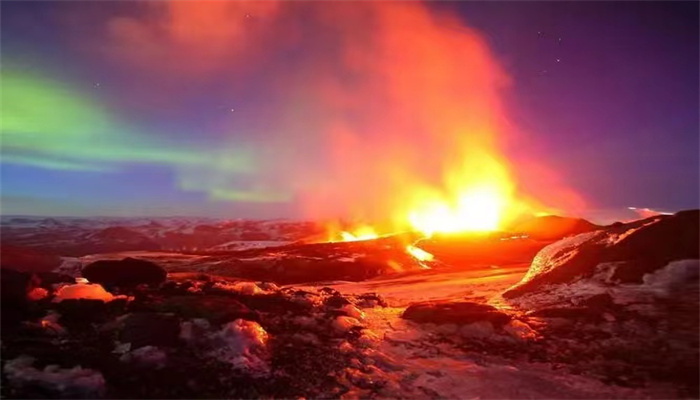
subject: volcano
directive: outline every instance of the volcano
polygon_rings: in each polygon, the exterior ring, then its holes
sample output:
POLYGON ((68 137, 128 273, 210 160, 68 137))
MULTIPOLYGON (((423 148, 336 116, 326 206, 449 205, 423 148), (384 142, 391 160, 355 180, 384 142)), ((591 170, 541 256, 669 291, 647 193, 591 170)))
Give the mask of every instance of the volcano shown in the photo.
MULTIPOLYGON (((139 250, 63 258, 72 268, 55 266, 53 273, 35 262, 37 251, 27 247, 25 258, 14 256, 2 267, 4 397, 137 397, 141 398, 246 397, 461 397, 465 394, 501 398, 588 398, 697 397, 698 349, 698 210, 608 226, 598 226, 579 219, 544 217, 519 225, 517 232, 501 231, 424 236, 421 232, 380 235, 346 233, 333 241, 269 241, 235 250, 223 250, 220 246, 189 252, 139 250), (100 277, 120 277, 103 287, 80 276, 99 268, 100 277), (154 269, 161 271, 166 281, 152 279, 154 269), (651 343, 674 343, 672 348, 651 343)), ((102 224, 92 229, 104 239, 122 241, 123 234, 105 236, 102 224)), ((13 242, 13 222, 3 226, 3 241, 13 242)), ((147 238, 152 224, 130 224, 147 238)), ((43 249, 41 241, 28 242, 25 228, 17 239, 43 249)), ((298 224, 311 229, 306 237, 319 237, 314 224, 298 224)), ((47 226, 36 229, 37 240, 45 237, 47 226)), ((210 222, 213 230, 229 222, 210 222)), ((88 229, 76 237, 93 237, 88 229)), ((268 225, 249 221, 246 226, 268 225)))

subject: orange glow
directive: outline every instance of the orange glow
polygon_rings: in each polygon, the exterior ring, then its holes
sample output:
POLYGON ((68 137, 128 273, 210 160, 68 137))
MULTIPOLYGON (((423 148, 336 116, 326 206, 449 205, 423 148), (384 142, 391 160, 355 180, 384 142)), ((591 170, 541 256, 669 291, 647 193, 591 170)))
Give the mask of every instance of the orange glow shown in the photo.
MULTIPOLYGON (((241 81, 263 78, 275 83, 261 88, 261 94, 280 106, 266 130, 265 148, 250 148, 255 159, 275 161, 255 165, 257 184, 294 194, 295 206, 308 219, 372 221, 372 227, 381 233, 416 230, 426 234, 501 230, 519 216, 556 212, 535 200, 546 200, 547 205, 573 213, 585 206, 582 201, 553 170, 541 164, 546 158, 528 152, 529 134, 513 125, 503 98, 513 83, 484 36, 453 13, 438 10, 422 2, 291 2, 287 1, 185 2, 173 0, 147 3, 155 10, 136 17, 118 17, 108 21, 106 43, 99 42, 109 56, 152 74, 153 79, 162 79, 162 64, 172 65, 172 73, 188 82, 220 82, 221 90, 238 93, 241 81), (268 56, 279 52, 296 54, 292 69, 268 56), (230 79, 220 79, 223 70, 230 79)), ((343 227, 328 233, 328 241, 372 239, 372 235, 343 227)), ((229 179, 227 173, 214 181, 229 179)))
POLYGON ((482 148, 480 152, 473 152, 465 156, 465 160, 459 168, 454 169, 446 175, 444 187, 440 190, 434 188, 420 189, 413 196, 415 200, 405 214, 412 229, 429 236, 435 233, 454 233, 480 231, 491 231, 501 228, 504 222, 521 210, 522 206, 514 198, 515 185, 504 162, 498 160, 482 148))
POLYGON ((328 231, 328 241, 332 242, 336 242, 340 241, 344 242, 369 240, 378 238, 379 234, 373 228, 369 226, 363 225, 350 230, 342 230, 340 231, 336 230, 334 226, 329 226, 328 231))

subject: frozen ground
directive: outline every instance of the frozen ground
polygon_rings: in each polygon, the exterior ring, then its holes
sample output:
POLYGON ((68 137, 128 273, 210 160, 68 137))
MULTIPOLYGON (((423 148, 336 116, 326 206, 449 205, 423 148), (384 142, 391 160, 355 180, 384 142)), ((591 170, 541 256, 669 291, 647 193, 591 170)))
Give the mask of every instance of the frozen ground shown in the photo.
MULTIPOLYGON (((454 344, 439 340, 440 335, 470 335, 455 325, 416 324, 400 317, 408 304, 419 301, 464 300, 482 301, 496 295, 519 281, 527 270, 527 266, 517 265, 508 267, 493 267, 476 271, 426 271, 389 279, 379 278, 364 282, 353 283, 339 282, 326 285, 348 295, 376 292, 387 300, 389 307, 365 309, 363 323, 374 339, 370 341, 371 345, 364 353, 362 364, 374 366, 367 379, 387 382, 378 395, 395 398, 501 399, 548 398, 568 399, 585 398, 607 399, 618 398, 662 398, 675 397, 673 388, 659 386, 647 389, 636 389, 604 384, 598 379, 563 372, 551 363, 537 363, 466 351, 454 344)), ((377 395, 369 389, 357 388, 354 394, 360 398, 377 395)))

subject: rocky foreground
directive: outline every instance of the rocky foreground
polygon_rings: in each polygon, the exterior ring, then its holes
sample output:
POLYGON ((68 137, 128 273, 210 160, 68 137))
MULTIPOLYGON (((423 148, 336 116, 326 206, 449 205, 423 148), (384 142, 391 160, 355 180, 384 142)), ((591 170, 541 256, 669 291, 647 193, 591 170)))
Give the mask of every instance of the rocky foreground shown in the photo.
POLYGON ((529 239, 483 241, 473 238, 440 238, 421 244, 439 258, 425 270, 400 254, 393 259, 385 241, 372 250, 372 243, 279 249, 219 256, 207 262, 228 260, 238 274, 217 274, 225 267, 203 268, 202 259, 159 263, 136 260, 97 262, 81 267, 79 273, 93 283, 76 283, 73 276, 55 272, 2 271, 2 396, 8 398, 294 398, 697 398, 699 374, 699 212, 691 211, 606 227, 589 226, 561 240, 534 241, 529 239), (269 271, 258 277, 248 263, 261 263, 269 271), (389 259, 394 267, 376 269, 389 259), (323 269, 324 251, 331 262, 323 269))

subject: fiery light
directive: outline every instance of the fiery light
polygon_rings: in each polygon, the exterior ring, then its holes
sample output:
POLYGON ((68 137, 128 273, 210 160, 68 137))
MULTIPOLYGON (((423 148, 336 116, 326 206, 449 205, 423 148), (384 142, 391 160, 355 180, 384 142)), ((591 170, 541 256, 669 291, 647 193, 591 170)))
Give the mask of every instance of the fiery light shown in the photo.
POLYGON ((374 239, 379 237, 372 228, 367 227, 353 233, 345 231, 341 232, 341 236, 344 241, 358 241, 374 239))
POLYGON ((328 241, 332 242, 343 241, 341 242, 359 241, 375 239, 380 236, 372 226, 363 225, 347 230, 338 230, 336 225, 331 225, 327 226, 328 234, 328 241))
POLYGON ((494 230, 498 228, 504 206, 504 200, 494 187, 467 188, 463 193, 458 194, 455 202, 440 200, 429 202, 421 209, 410 213, 408 217, 411 225, 417 230, 429 236, 437 232, 446 233, 452 233, 468 231, 483 231, 494 230))
POLYGON ((504 221, 521 211, 524 206, 514 198, 515 185, 505 162, 497 160, 488 150, 480 149, 480 151, 468 154, 461 167, 451 172, 445 179, 444 189, 440 190, 432 188, 426 189, 414 196, 415 200, 410 209, 406 213, 408 221, 413 230, 421 231, 426 237, 438 233, 454 233, 476 231, 491 231, 501 228, 504 221))
POLYGON ((415 258, 420 261, 432 261, 434 260, 434 256, 430 253, 417 247, 412 245, 408 245, 407 247, 406 245, 406 251, 415 258))
MULTIPOLYGON (((512 81, 480 32, 467 26, 454 12, 441 11, 422 2, 188 2, 174 1, 148 2, 153 11, 136 17, 120 17, 109 20, 108 37, 99 44, 114 58, 136 69, 150 72, 149 79, 175 82, 173 75, 163 76, 163 64, 184 82, 217 82, 237 97, 243 81, 259 82, 260 98, 268 99, 270 122, 264 127, 265 146, 245 151, 256 159, 275 162, 251 163, 245 174, 253 172, 257 186, 293 195, 300 212, 311 219, 349 219, 361 221, 382 221, 382 225, 371 224, 379 233, 416 230, 425 234, 502 229, 520 214, 544 211, 532 198, 547 199, 547 205, 574 211, 581 202, 550 169, 543 167, 536 155, 526 153, 527 136, 512 125, 502 98, 512 81), (276 55, 293 56, 281 63, 276 55), (220 79, 223 70, 232 79, 220 79)), ((193 170, 199 187, 204 185, 219 199, 222 182, 247 180, 221 173, 205 185, 198 183, 205 174, 193 170)), ((372 235, 342 228, 333 232, 330 241, 372 239, 372 235)), ((215 125, 228 128, 229 117, 215 125)), ((230 131, 242 128, 231 124, 230 131)))

